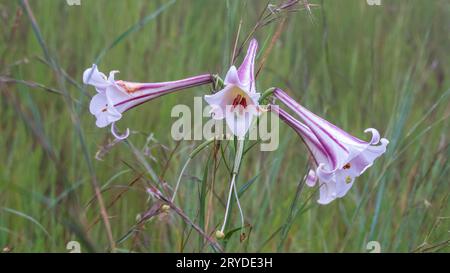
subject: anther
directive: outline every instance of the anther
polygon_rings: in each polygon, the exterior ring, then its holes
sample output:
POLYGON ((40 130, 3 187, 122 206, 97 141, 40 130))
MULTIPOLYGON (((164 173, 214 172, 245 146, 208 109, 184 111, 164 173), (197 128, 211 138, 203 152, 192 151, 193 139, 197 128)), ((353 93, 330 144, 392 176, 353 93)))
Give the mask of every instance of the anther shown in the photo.
POLYGON ((350 176, 347 176, 345 181, 347 184, 351 182, 352 180, 350 176))

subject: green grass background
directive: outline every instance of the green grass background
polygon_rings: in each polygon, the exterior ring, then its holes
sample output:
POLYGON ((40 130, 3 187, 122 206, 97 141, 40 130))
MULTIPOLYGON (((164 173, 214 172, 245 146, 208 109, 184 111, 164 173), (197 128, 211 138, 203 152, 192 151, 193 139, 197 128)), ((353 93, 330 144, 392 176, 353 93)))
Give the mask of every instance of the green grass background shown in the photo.
MULTIPOLYGON (((242 18, 241 40, 252 28, 267 1, 178 0, 174 3, 167 1, 81 0, 81 6, 69 6, 62 0, 29 1, 37 24, 33 24, 20 1, 0 1, 1 34, 0 55, 0 250, 18 252, 66 252, 66 242, 73 240, 79 241, 83 251, 109 251, 109 242, 92 185, 94 178, 101 187, 117 251, 158 252, 188 252, 213 251, 192 228, 173 212, 160 214, 133 230, 137 216, 156 204, 145 191, 146 185, 155 184, 153 173, 173 186, 188 155, 199 142, 187 141, 176 143, 170 136, 172 106, 181 103, 191 105, 194 97, 211 92, 209 87, 200 87, 151 101, 127 113, 118 126, 138 131, 128 141, 117 144, 100 161, 95 159, 96 151, 111 140, 110 130, 97 128, 88 110, 89 101, 95 90, 82 84, 82 74, 97 58, 100 71, 121 70, 117 78, 145 82, 171 80, 206 72, 225 74, 230 64, 230 58, 239 23, 242 18)), ((368 252, 365 245, 373 239, 380 242, 382 252, 449 251, 450 228, 449 183, 449 82, 450 58, 449 51, 450 1, 382 1, 382 6, 369 6, 363 0, 327 1, 311 1, 320 7, 313 9, 312 18, 305 10, 289 14, 283 31, 258 78, 258 89, 280 86, 312 110, 362 139, 364 128, 373 127, 390 140, 387 153, 357 181, 347 196, 326 206, 317 205, 315 190, 304 188, 297 197, 298 186, 305 172, 307 152, 293 131, 281 123, 280 147, 274 152, 261 152, 256 148, 247 154, 237 183, 240 188, 250 180, 248 189, 241 196, 249 237, 241 244, 238 232, 233 234, 226 243, 219 241, 228 252, 368 252)), ((211 234, 223 220, 225 202, 230 178, 221 160, 215 173, 211 149, 203 150, 189 166, 176 202, 192 220, 211 234)), ((257 57, 259 62, 278 25, 279 20, 256 32, 263 53, 257 57)), ((238 207, 234 207, 227 231, 239 226, 238 207)), ((233 159, 231 150, 227 148, 224 156, 230 164, 233 159)))

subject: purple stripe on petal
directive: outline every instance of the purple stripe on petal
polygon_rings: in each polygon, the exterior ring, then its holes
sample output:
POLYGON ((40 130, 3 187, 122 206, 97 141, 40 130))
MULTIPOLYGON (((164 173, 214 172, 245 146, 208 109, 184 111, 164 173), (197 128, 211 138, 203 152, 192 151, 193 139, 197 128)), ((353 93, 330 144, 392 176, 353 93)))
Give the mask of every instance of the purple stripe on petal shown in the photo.
POLYGON ((212 79, 211 75, 207 74, 208 75, 204 75, 187 79, 183 81, 177 81, 177 83, 166 86, 164 88, 160 88, 155 90, 151 90, 149 93, 142 95, 134 97, 128 99, 115 104, 115 106, 120 106, 131 102, 135 102, 137 103, 127 107, 121 112, 125 112, 139 105, 157 97, 177 91, 182 89, 186 89, 204 84, 211 83, 212 79), (143 99, 146 100, 139 101, 143 99))
POLYGON ((148 90, 149 92, 140 96, 132 97, 127 100, 122 101, 116 104, 115 105, 115 106, 119 106, 126 103, 139 99, 144 98, 155 95, 159 95, 163 93, 167 93, 175 91, 181 89, 189 88, 192 87, 205 84, 212 82, 212 80, 211 75, 207 74, 208 75, 204 75, 201 77, 195 77, 187 79, 183 82, 179 81, 174 82, 174 84, 168 85, 166 85, 162 88, 158 88, 155 90, 148 90))
POLYGON ((185 79, 174 81, 165 82, 153 83, 143 83, 138 85, 137 90, 143 90, 156 88, 160 88, 165 86, 183 84, 187 84, 195 83, 201 81, 207 81, 211 79, 211 75, 209 74, 203 74, 205 75, 201 75, 192 77, 185 79))
POLYGON ((258 47, 258 43, 255 38, 250 41, 250 42, 246 55, 242 63, 238 69, 237 71, 240 81, 244 84, 250 84, 250 92, 255 92, 255 85, 254 70, 256 55, 258 47))
POLYGON ((293 99, 283 91, 281 89, 277 88, 276 92, 281 96, 284 97, 286 101, 290 101, 294 111, 299 109, 295 109, 298 108, 309 115, 321 120, 323 122, 328 126, 329 126, 333 129, 349 138, 356 142, 357 142, 361 144, 367 144, 367 142, 360 139, 352 135, 326 120, 315 114, 301 105, 293 99))
POLYGON ((313 133, 308 127, 293 117, 282 109, 275 107, 271 106, 271 111, 279 115, 280 119, 281 119, 288 125, 298 133, 302 140, 306 145, 309 151, 312 155, 316 163, 323 162, 325 159, 327 162, 330 157, 329 153, 326 150, 313 133))
MULTIPOLYGON (((328 141, 330 140, 325 139, 320 133, 313 129, 314 128, 323 132, 326 138, 328 138, 347 154, 349 153, 349 150, 332 135, 331 133, 321 126, 313 119, 309 115, 310 111, 303 111, 305 108, 299 104, 280 89, 277 88, 274 92, 274 95, 278 98, 285 104, 294 111, 306 122, 308 126, 325 148, 327 150, 331 160, 333 164, 333 169, 338 168, 341 163, 338 159, 340 152, 336 151, 331 145, 334 145, 328 141)), ((319 116, 318 119, 323 120, 319 116)))

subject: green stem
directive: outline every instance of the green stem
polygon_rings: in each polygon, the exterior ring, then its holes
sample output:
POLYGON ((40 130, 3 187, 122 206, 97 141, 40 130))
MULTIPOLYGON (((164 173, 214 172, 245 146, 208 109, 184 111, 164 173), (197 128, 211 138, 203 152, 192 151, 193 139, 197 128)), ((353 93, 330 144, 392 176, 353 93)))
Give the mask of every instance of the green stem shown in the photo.
POLYGON ((217 90, 221 89, 223 88, 225 84, 224 85, 224 80, 217 74, 215 74, 211 77, 213 77, 214 83, 214 89, 217 90))
POLYGON ((209 144, 210 144, 215 141, 216 137, 214 137, 204 142, 198 146, 189 154, 188 158, 183 167, 178 178, 174 191, 173 196, 172 194, 171 202, 174 202, 174 200, 176 196, 183 174, 191 160, 201 151, 205 148, 209 146, 209 144))
POLYGON ((263 102, 274 92, 275 88, 273 87, 272 87, 268 89, 263 92, 259 100, 260 105, 261 104, 265 104, 263 102))
MULTIPOLYGON (((235 159, 233 170, 232 179, 228 196, 227 204, 225 214, 224 221, 222 227, 220 231, 223 234, 228 216, 230 205, 230 203, 233 191, 235 188, 235 183, 236 177, 238 173, 240 164, 242 157, 244 145, 244 140, 238 140, 238 147, 235 159)), ((242 210, 241 213, 241 218, 243 218, 242 215, 242 210)), ((240 204, 238 203, 238 204, 240 208, 240 204)))

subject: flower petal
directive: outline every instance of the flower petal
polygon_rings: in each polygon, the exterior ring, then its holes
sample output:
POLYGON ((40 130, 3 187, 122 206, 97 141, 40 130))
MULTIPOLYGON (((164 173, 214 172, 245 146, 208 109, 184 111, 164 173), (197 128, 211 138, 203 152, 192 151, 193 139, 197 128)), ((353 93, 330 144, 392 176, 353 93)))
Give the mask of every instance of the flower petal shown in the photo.
POLYGON ((115 125, 115 122, 112 122, 111 127, 111 132, 116 139, 118 140, 122 140, 126 139, 130 135, 130 131, 128 127, 125 132, 126 133, 120 134, 118 131, 115 125))
POLYGON ((228 85, 223 89, 212 95, 205 95, 204 98, 205 100, 212 108, 210 112, 212 114, 212 118, 218 120, 222 120, 225 116, 227 103, 232 102, 232 97, 234 93, 232 89, 235 87, 232 85, 228 85))
POLYGON ((336 189, 336 195, 338 198, 342 198, 349 191, 353 185, 355 179, 356 178, 349 175, 347 175, 345 171, 339 171, 335 173, 336 189))
POLYGON ((109 82, 104 74, 100 72, 95 64, 90 68, 86 69, 83 74, 83 82, 86 84, 92 85, 96 88, 97 92, 104 92, 105 88, 110 85, 110 82, 109 82))
POLYGON ((305 125, 293 117, 285 111, 274 104, 271 108, 271 111, 278 114, 281 119, 292 128, 296 131, 306 145, 314 160, 317 165, 321 163, 328 166, 329 164, 329 156, 327 152, 323 146, 311 130, 305 125))
POLYGON ((318 203, 322 205, 326 205, 336 199, 336 184, 333 182, 329 182, 331 183, 321 183, 319 187, 319 198, 317 201, 318 203))
POLYGON ((96 115, 96 126, 100 128, 103 128, 109 125, 111 123, 108 120, 108 116, 104 114, 98 114, 100 115, 96 115))
POLYGON ((376 146, 368 145, 367 148, 355 157, 349 162, 351 167, 347 170, 352 173, 348 174, 355 177, 362 175, 360 174, 364 173, 369 167, 371 167, 376 159, 386 152, 387 145, 390 144, 388 140, 384 138, 380 139, 381 144, 376 146))
POLYGON ((112 103, 114 105, 116 105, 122 102, 131 98, 132 98, 132 96, 128 94, 119 86, 115 84, 108 86, 105 93, 108 98, 112 103))
POLYGON ((227 99, 230 95, 229 93, 233 87, 234 86, 226 86, 225 88, 219 91, 214 94, 210 95, 205 95, 204 98, 206 102, 210 105, 220 105, 218 106, 226 105, 227 99))
POLYGON ((108 81, 111 83, 115 83, 115 74, 120 73, 120 71, 116 70, 112 70, 114 71, 110 71, 108 78, 108 81))
POLYGON ((96 126, 102 128, 108 126, 109 124, 118 120, 122 117, 121 113, 117 111, 114 107, 111 102, 104 93, 99 93, 93 97, 90 103, 89 109, 92 114, 96 116, 96 126))
POLYGON ((252 39, 250 42, 246 55, 242 63, 238 69, 238 73, 239 79, 242 84, 250 87, 248 92, 256 92, 255 85, 255 74, 254 70, 256 55, 258 47, 258 43, 256 39, 252 39))
POLYGON ((107 107, 107 102, 106 95, 103 93, 98 93, 92 97, 89 107, 91 114, 95 115, 100 112, 105 108, 107 107))
POLYGON ((108 124, 115 122, 121 119, 122 117, 121 113, 120 113, 113 107, 108 107, 107 110, 108 124))
POLYGON ((316 170, 316 174, 321 182, 329 182, 334 181, 335 177, 335 170, 328 170, 325 163, 320 163, 316 170))
POLYGON ((226 75, 224 80, 224 84, 227 85, 235 85, 240 86, 242 85, 240 80, 239 77, 237 70, 235 66, 231 66, 226 75))
POLYGON ((305 178, 305 182, 307 186, 312 187, 314 187, 318 179, 316 174, 314 170, 310 169, 308 173, 305 178))
POLYGON ((225 113, 223 109, 223 108, 218 105, 211 105, 211 109, 209 113, 210 113, 212 119, 217 120, 221 120, 225 118, 225 113))
POLYGON ((378 131, 379 130, 377 130, 373 128, 368 128, 363 132, 368 133, 366 132, 371 132, 372 134, 372 138, 370 142, 368 143, 373 144, 377 144, 380 140, 380 135, 378 131))
MULTIPOLYGON (((236 136, 241 138, 244 137, 251 125, 253 118, 253 114, 249 112, 244 109, 240 110, 241 109, 235 109, 234 111, 230 111, 225 114, 225 116, 226 122, 232 133, 236 136)), ((240 106, 238 106, 238 108, 243 108, 240 106)), ((226 107, 231 109, 231 107, 226 107)))

